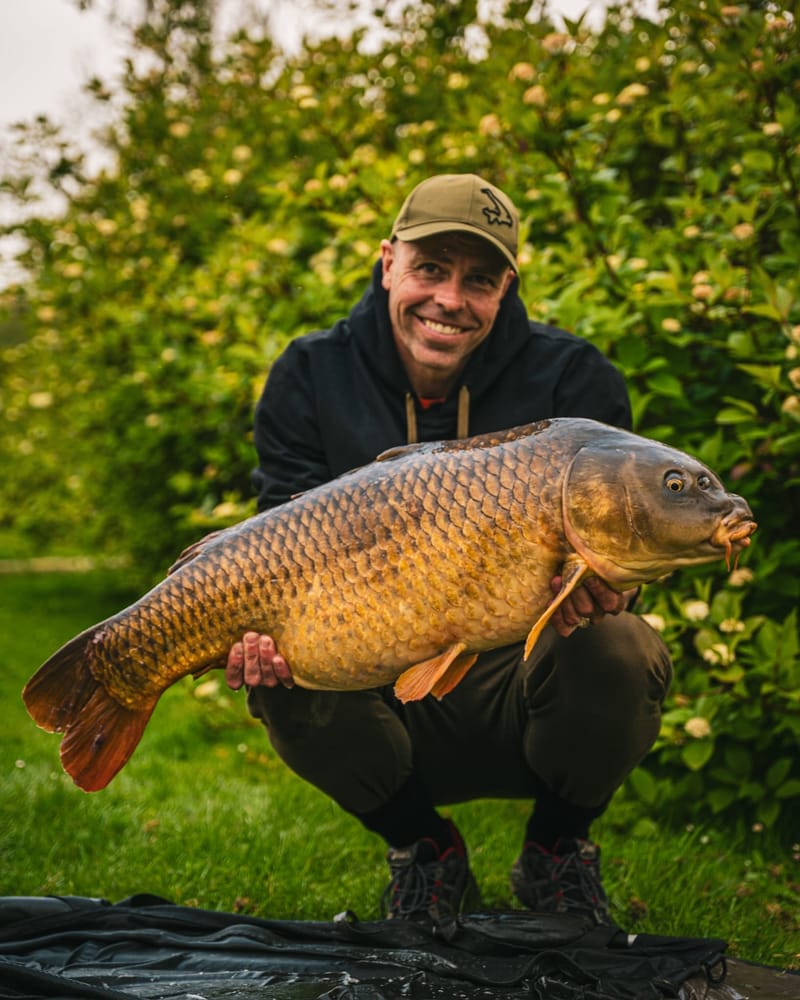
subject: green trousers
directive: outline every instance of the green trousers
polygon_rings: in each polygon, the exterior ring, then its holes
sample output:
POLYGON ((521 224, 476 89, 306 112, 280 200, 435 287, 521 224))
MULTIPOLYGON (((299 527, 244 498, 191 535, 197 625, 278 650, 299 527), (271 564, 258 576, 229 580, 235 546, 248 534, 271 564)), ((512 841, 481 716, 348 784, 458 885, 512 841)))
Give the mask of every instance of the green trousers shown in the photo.
POLYGON ((521 644, 483 653, 458 687, 439 702, 433 696, 402 706, 390 687, 358 692, 322 692, 294 689, 255 687, 247 694, 250 713, 264 722, 275 750, 292 770, 324 792, 352 814, 368 813, 385 803, 416 769, 437 806, 480 798, 533 798, 540 780, 562 798, 580 807, 595 808, 605 803, 652 746, 659 732, 661 707, 673 676, 669 655, 659 635, 633 613, 623 613, 561 639, 548 627, 525 662, 521 644))

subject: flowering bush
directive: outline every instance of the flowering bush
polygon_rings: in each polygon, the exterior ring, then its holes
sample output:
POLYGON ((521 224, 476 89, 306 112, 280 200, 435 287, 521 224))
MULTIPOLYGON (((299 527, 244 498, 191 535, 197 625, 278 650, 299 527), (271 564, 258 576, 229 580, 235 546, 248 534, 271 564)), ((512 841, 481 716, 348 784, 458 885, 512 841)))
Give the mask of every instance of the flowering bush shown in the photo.
POLYGON ((491 177, 514 197, 522 215, 521 289, 532 315, 565 326, 597 344, 627 376, 638 430, 698 455, 750 501, 761 527, 743 563, 753 578, 726 576, 722 567, 679 575, 646 591, 641 609, 659 623, 675 657, 677 676, 659 747, 632 781, 650 810, 735 813, 755 822, 774 823, 798 795, 798 670, 796 609, 800 600, 800 462, 800 219, 798 37, 795 20, 779 6, 664 1, 655 21, 624 5, 610 7, 602 29, 529 19, 530 4, 509 0, 493 20, 480 21, 475 2, 389 4, 373 14, 380 31, 311 43, 289 58, 256 31, 241 31, 215 50, 202 5, 174 0, 153 8, 133 40, 138 57, 130 60, 116 96, 93 82, 97 102, 119 108, 104 139, 113 166, 87 177, 81 152, 40 122, 18 133, 23 164, 2 182, 29 214, 18 227, 31 280, 4 292, 0 321, 3 482, 0 486, 0 523, 37 550, 57 546, 131 553, 133 574, 148 583, 195 537, 252 511, 250 416, 267 368, 291 337, 338 319, 364 287, 382 237, 410 186, 435 171, 475 171, 491 177), (43 176, 69 201, 63 218, 44 218, 29 201, 43 176))
POLYGON ((782 815, 786 821, 800 794, 796 749, 800 738, 800 707, 798 621, 794 609, 780 624, 762 615, 742 615, 755 577, 750 569, 738 569, 718 586, 706 577, 694 576, 694 597, 687 590, 658 585, 648 587, 643 602, 649 609, 642 616, 665 637, 676 665, 675 682, 665 711, 659 740, 647 763, 630 777, 627 788, 634 798, 674 818, 694 821, 712 816, 737 817, 756 829, 775 824, 782 815))

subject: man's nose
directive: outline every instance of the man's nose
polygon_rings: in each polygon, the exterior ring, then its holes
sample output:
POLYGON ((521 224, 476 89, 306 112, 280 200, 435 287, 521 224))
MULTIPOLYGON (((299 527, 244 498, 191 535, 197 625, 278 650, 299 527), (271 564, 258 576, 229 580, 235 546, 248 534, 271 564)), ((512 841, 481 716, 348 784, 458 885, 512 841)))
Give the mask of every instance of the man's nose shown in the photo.
POLYGON ((454 311, 460 309, 464 304, 466 296, 460 277, 453 275, 437 284, 435 297, 435 301, 444 309, 448 311, 454 311))

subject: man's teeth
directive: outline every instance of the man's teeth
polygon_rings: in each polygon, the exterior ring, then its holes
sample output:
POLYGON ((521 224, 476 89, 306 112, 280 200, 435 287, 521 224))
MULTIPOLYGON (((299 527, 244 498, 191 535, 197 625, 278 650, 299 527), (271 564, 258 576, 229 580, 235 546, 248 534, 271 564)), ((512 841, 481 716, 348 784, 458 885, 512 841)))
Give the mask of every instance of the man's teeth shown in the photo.
POLYGON ((425 322, 427 326, 436 332, 449 335, 459 334, 461 331, 459 327, 449 325, 430 320, 426 320, 425 322))

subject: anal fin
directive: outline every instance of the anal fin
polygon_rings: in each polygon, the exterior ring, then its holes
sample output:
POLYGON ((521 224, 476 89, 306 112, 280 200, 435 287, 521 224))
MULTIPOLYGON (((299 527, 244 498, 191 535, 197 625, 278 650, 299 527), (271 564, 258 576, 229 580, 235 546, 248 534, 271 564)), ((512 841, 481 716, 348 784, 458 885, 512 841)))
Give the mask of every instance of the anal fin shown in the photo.
POLYGON ((431 693, 440 698, 458 684, 477 658, 475 654, 464 654, 466 646, 462 641, 454 644, 437 656, 421 662, 409 668, 400 675, 395 683, 394 690, 397 697, 403 703, 419 700, 431 693))
POLYGON ((432 688, 431 693, 439 700, 454 689, 461 681, 478 658, 478 653, 464 653, 456 658, 432 688))

